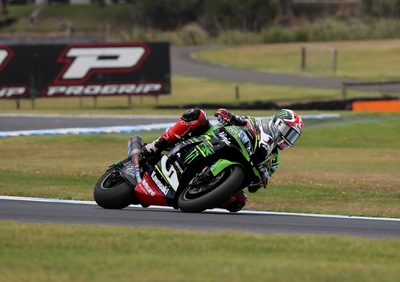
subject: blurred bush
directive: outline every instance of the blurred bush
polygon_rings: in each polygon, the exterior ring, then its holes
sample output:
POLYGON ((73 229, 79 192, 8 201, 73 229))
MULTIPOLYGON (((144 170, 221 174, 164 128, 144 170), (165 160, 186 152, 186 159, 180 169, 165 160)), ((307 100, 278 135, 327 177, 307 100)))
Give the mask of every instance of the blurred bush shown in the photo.
POLYGON ((241 31, 236 29, 228 30, 224 30, 215 35, 211 35, 198 25, 194 24, 190 24, 174 31, 164 31, 152 29, 134 28, 129 32, 125 31, 120 34, 120 41, 165 41, 169 42, 173 45, 197 45, 214 44, 231 45, 252 44, 275 43, 297 42, 320 41, 334 41, 400 38, 400 21, 379 19, 370 21, 366 23, 360 20, 356 19, 345 21, 330 18, 323 21, 312 24, 307 24, 290 28, 286 28, 276 25, 272 25, 263 29, 259 32, 241 31))

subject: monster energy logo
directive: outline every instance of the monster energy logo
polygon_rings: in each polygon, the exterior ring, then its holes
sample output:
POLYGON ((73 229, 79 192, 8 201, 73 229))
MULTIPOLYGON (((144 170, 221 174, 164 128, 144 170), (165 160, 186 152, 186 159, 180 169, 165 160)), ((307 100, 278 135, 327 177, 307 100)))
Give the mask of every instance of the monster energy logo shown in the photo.
POLYGON ((275 115, 276 118, 286 119, 290 119, 292 118, 291 114, 288 111, 282 110, 277 113, 275 115))
POLYGON ((203 155, 205 157, 209 155, 213 154, 213 152, 206 144, 202 143, 203 144, 199 144, 197 147, 203 155))
POLYGON ((184 163, 186 163, 187 164, 191 162, 200 154, 197 149, 195 149, 191 151, 186 157, 184 161, 184 163))

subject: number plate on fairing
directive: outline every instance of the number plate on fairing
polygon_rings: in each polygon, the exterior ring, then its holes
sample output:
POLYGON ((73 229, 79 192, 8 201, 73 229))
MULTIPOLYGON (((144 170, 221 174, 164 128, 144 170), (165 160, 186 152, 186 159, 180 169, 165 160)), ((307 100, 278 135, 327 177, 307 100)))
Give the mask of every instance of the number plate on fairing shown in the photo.
POLYGON ((150 177, 155 184, 161 192, 163 194, 168 198, 173 198, 178 188, 179 184, 179 179, 183 171, 181 167, 177 161, 173 161, 172 159, 165 155, 161 159, 159 163, 156 165, 154 170, 150 173, 150 177))

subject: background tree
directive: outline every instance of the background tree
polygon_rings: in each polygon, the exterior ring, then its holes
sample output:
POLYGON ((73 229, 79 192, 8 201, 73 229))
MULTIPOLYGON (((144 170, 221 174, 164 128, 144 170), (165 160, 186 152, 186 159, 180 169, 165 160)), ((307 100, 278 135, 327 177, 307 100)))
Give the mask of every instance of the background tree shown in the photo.
POLYGON ((208 31, 215 32, 235 29, 245 31, 259 31, 264 27, 272 23, 276 13, 276 5, 269 0, 206 0, 205 3, 205 25, 208 31))
POLYGON ((294 21, 293 6, 293 0, 279 0, 278 10, 277 15, 275 19, 275 23, 281 25, 286 26, 290 26, 292 25, 294 21))
POLYGON ((204 6, 202 0, 146 0, 144 1, 137 1, 136 8, 136 21, 141 27, 158 29, 161 30, 174 30, 182 27, 186 25, 197 21, 200 16, 204 13, 204 6))
POLYGON ((6 15, 6 17, 8 13, 7 6, 7 1, 5 0, 1 0, 1 13, 2 15, 6 15))

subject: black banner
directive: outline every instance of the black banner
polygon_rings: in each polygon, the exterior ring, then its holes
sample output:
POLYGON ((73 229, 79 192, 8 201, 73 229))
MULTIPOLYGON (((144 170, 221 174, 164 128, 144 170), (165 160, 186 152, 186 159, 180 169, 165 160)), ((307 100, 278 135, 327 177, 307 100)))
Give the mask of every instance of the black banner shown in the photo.
POLYGON ((0 45, 0 98, 7 99, 61 97, 116 96, 121 95, 150 95, 169 94, 171 85, 170 80, 170 56, 169 43, 116 43, 31 45, 0 45))

